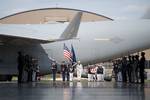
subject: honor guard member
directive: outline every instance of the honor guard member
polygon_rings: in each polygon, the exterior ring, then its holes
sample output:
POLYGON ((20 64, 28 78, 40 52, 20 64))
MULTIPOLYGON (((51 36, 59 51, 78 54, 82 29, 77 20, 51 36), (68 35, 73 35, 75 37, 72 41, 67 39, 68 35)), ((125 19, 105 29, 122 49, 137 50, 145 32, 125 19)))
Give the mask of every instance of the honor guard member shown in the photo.
POLYGON ((136 68, 135 72, 136 78, 136 83, 139 83, 139 56, 137 54, 135 57, 136 68))
POLYGON ((67 68, 67 64, 66 66, 65 61, 62 61, 61 68, 62 77, 63 83, 65 80, 67 68))
POLYGON ((91 81, 96 81, 96 74, 97 70, 95 66, 96 65, 92 65, 91 68, 90 72, 91 70, 91 81))
POLYGON ((38 81, 42 80, 40 78, 40 66, 38 64, 36 71, 36 80, 38 81))
POLYGON ((92 66, 88 65, 88 81, 92 81, 92 78, 91 67, 92 66))
POLYGON ((69 65, 69 75, 70 81, 73 81, 73 77, 74 69, 73 65, 69 64, 68 67, 69 65))
POLYGON ((135 83, 136 79, 136 65, 135 56, 132 56, 132 63, 131 67, 132 65, 131 76, 131 82, 134 83, 135 83))
POLYGON ((29 67, 30 66, 29 62, 30 64, 29 59, 29 55, 25 55, 25 59, 24 70, 24 82, 27 82, 28 81, 28 77, 29 67))
POLYGON ((70 79, 70 74, 69 76, 70 70, 70 64, 68 64, 66 65, 67 69, 66 67, 66 73, 67 81, 71 80, 70 79))
POLYGON ((80 62, 79 60, 76 66, 77 72, 77 78, 79 82, 81 80, 81 76, 83 71, 83 67, 81 63, 80 62))
POLYGON ((121 60, 118 60, 118 64, 117 62, 118 68, 118 75, 117 73, 118 78, 118 82, 122 82, 123 78, 122 80, 122 65, 121 60))
POLYGON ((33 71, 32 76, 32 81, 36 81, 36 71, 38 64, 38 60, 34 58, 33 61, 33 69, 32 67, 33 71))
POLYGON ((104 70, 102 66, 100 64, 97 69, 97 77, 98 81, 104 81, 104 70))
POLYGON ((115 76, 115 80, 117 83, 118 79, 118 66, 117 62, 119 61, 116 60, 113 64, 113 72, 115 76))
POLYGON ((55 61, 53 62, 52 63, 52 67, 51 67, 53 79, 54 83, 56 81, 56 77, 57 69, 57 65, 55 61))
MULTIPOLYGON (((127 60, 126 57, 124 57, 122 58, 122 79, 123 79, 123 82, 127 82, 127 71, 128 71, 128 76, 129 76, 129 79, 131 76, 130 76, 130 61, 128 62, 128 66, 127 66, 127 60), (127 68, 127 67, 129 67, 127 68), (128 70, 127 70, 128 69, 128 70)), ((130 56, 129 57, 130 58, 130 56)), ((130 80, 130 79, 129 80, 130 80)))
POLYGON ((33 70, 33 57, 29 56, 29 64, 28 77, 28 82, 32 82, 32 78, 33 70))

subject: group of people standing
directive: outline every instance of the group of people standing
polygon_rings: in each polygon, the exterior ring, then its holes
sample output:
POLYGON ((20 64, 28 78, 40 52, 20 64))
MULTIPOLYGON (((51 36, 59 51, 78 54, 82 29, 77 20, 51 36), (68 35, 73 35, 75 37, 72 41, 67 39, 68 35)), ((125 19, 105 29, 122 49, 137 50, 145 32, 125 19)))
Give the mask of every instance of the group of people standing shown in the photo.
MULTIPOLYGON (((74 76, 73 78, 74 75, 73 75, 75 71, 76 70, 78 82, 79 81, 81 80, 81 76, 83 71, 83 67, 81 63, 80 62, 79 60, 77 63, 72 64, 70 63, 68 64, 64 61, 62 61, 61 66, 60 64, 61 70, 60 71, 62 76, 62 80, 63 82, 68 81, 73 81, 74 76)), ((52 64, 51 70, 52 70, 53 81, 56 81, 57 67, 58 66, 56 62, 54 61, 52 64)))
MULTIPOLYGON (((143 52, 141 52, 141 55, 140 59, 138 55, 134 55, 126 57, 121 58, 123 59, 115 60, 113 63, 113 72, 115 75, 115 79, 116 81, 134 83, 139 83, 139 82, 143 84, 144 82, 144 78, 145 60, 145 53, 143 52)), ((38 60, 28 55, 24 55, 20 52, 18 52, 18 83, 26 82, 30 82, 34 81, 39 80, 39 71, 38 60)), ((60 64, 61 70, 60 70, 62 77, 62 81, 73 81, 74 77, 73 73, 74 75, 75 71, 77 76, 78 81, 82 80, 81 79, 81 76, 83 72, 83 66, 80 62, 79 60, 78 62, 71 64, 73 63, 67 63, 64 61, 60 64)), ((104 81, 104 79, 105 69, 103 65, 97 64, 97 65, 93 67, 91 66, 88 67, 88 81, 104 81)), ((58 67, 57 69, 58 64, 54 61, 53 63, 52 61, 51 72, 52 70, 53 81, 56 81, 56 75, 58 71, 58 67)))
POLYGON ((40 79, 38 79, 39 71, 38 60, 28 55, 23 55, 23 53, 22 52, 18 52, 18 60, 17 58, 18 66, 18 83, 26 82, 30 82, 35 81, 40 79))
POLYGON ((115 75, 115 79, 116 81, 125 82, 133 83, 137 83, 141 82, 139 83, 144 84, 144 77, 145 61, 145 53, 143 52, 141 52, 141 56, 139 59, 139 55, 134 55, 130 56, 130 54, 128 57, 124 57, 121 59, 114 61, 113 66, 114 66, 113 68, 113 72, 115 75))

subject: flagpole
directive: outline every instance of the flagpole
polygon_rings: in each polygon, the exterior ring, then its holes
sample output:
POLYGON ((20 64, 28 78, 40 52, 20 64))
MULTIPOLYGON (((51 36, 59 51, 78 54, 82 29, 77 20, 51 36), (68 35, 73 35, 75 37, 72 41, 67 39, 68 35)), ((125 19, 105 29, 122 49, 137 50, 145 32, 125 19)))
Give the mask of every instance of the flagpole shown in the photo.
POLYGON ((71 43, 71 48, 72 60, 72 66, 73 64, 74 63, 76 62, 76 57, 74 48, 72 44, 71 43))

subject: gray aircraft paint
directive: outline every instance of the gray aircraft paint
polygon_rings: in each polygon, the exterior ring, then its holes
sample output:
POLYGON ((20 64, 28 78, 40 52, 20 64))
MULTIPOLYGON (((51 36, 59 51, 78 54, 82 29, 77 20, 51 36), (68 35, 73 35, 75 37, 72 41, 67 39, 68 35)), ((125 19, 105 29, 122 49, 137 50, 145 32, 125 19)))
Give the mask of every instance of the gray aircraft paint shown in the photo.
MULTIPOLYGON (((70 45, 73 44, 76 53, 77 59, 81 61, 83 64, 94 63, 107 60, 113 58, 120 56, 127 55, 127 54, 146 49, 150 47, 150 33, 149 35, 150 30, 149 25, 150 27, 150 20, 136 20, 132 21, 128 20, 130 21, 113 21, 97 22, 93 22, 81 23, 78 33, 77 39, 62 41, 51 43, 44 44, 30 45, 8 44, 0 45, 0 61, 1 59, 0 65, 1 69, 0 73, 7 74, 16 74, 17 72, 17 62, 16 60, 17 56, 17 52, 20 50, 24 51, 25 54, 28 54, 38 58, 41 72, 47 74, 50 70, 51 59, 55 59, 59 64, 63 59, 64 61, 63 54, 63 44, 66 43, 66 44, 70 49, 70 45), (93 40, 96 38, 108 38, 111 40, 107 41, 99 41, 93 40)), ((44 26, 40 25, 22 25, 22 27, 26 27, 27 28, 31 27, 35 27, 39 28, 44 26)), ((64 28, 69 24, 66 23, 62 24, 56 24, 56 26, 60 26, 60 30, 66 29, 64 28)), ((53 36, 50 31, 52 30, 50 30, 48 35, 46 35, 50 37, 53 36)), ((56 36, 60 36, 62 34, 57 32, 56 31, 56 36)), ((55 26, 55 24, 51 25, 53 26, 47 25, 49 26, 45 26, 50 28, 55 26)), ((9 35, 15 34, 10 32, 9 35)), ((36 32, 31 35, 35 36, 36 32)), ((0 28, 2 28, 2 24, 0 28)))

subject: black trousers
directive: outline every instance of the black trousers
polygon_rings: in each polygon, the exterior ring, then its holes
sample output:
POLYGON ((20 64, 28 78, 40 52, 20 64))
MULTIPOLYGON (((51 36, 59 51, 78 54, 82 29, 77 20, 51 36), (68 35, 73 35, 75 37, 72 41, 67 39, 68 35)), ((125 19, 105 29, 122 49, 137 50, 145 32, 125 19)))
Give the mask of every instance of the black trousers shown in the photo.
MULTIPOLYGON (((23 69, 21 68, 19 69, 18 70, 18 83, 21 83, 22 81, 22 79, 23 69)), ((23 66, 18 66, 20 67, 22 67, 23 66)))
POLYGON ((122 76, 123 82, 127 82, 127 75, 126 70, 123 70, 122 72, 122 76))
POLYGON ((140 69, 140 77, 141 83, 144 83, 144 69, 140 69))
POLYGON ((56 81, 56 71, 52 71, 53 79, 53 81, 56 81))
POLYGON ((27 79, 28 82, 32 82, 32 71, 28 71, 28 81, 27 79))
POLYGON ((67 81, 69 81, 69 72, 62 72, 62 79, 64 82, 66 77, 67 77, 67 81))

